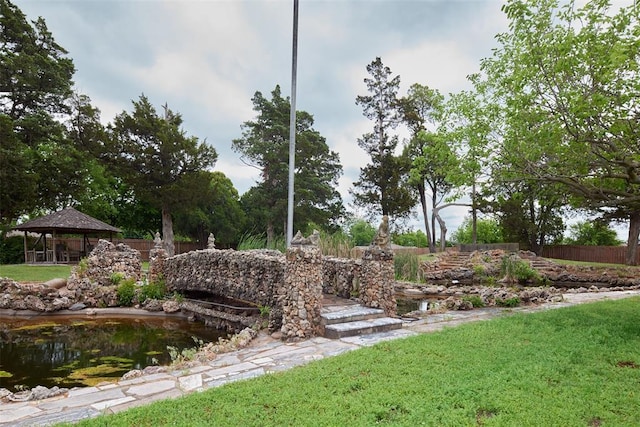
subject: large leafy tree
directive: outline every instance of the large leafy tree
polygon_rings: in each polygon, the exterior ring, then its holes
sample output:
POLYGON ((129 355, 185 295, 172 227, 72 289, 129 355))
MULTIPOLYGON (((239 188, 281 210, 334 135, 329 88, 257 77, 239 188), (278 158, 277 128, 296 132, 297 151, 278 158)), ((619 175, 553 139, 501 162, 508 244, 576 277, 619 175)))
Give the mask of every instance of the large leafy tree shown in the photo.
POLYGON ((412 167, 410 173, 409 184, 415 186, 420 202, 426 232, 427 244, 432 252, 435 251, 435 216, 431 216, 431 227, 428 213, 427 190, 429 190, 432 197, 431 206, 435 208, 440 187, 433 172, 431 160, 425 158, 425 149, 438 138, 435 134, 427 132, 427 124, 434 124, 441 113, 443 98, 441 94, 436 90, 420 84, 412 84, 406 96, 400 99, 399 103, 403 121, 411 131, 411 139, 405 147, 403 154, 409 157, 412 162, 412 167))
POLYGON ((183 235, 194 237, 199 242, 206 242, 210 233, 214 234, 216 241, 216 247, 231 247, 237 244, 246 219, 239 200, 239 195, 230 179, 220 171, 210 172, 210 182, 207 190, 197 205, 187 211, 179 212, 176 216, 176 230, 183 235))
POLYGON ((640 81, 638 73, 640 62, 640 29, 637 6, 631 5, 613 10, 606 0, 593 0, 578 8, 573 2, 560 6, 557 0, 510 0, 503 8, 510 22, 509 31, 498 36, 500 46, 490 58, 483 60, 482 69, 505 109, 506 130, 501 156, 530 178, 542 182, 558 183, 562 189, 572 195, 575 206, 599 211, 610 218, 629 220, 627 264, 636 264, 640 221, 640 153, 638 143, 640 136, 640 81))
POLYGON ((356 205, 370 209, 371 217, 379 215, 387 215, 393 218, 403 218, 408 216, 416 201, 410 187, 403 184, 410 170, 410 163, 405 156, 396 156, 395 152, 398 142, 398 137, 390 133, 396 128, 401 120, 400 107, 398 96, 400 77, 392 75, 390 68, 384 65, 378 57, 366 67, 370 77, 364 79, 369 94, 357 96, 356 104, 362 106, 364 116, 373 121, 373 132, 364 134, 358 141, 358 145, 370 155, 370 163, 360 170, 359 180, 355 182, 351 191, 356 205))
MULTIPOLYGON (((253 108, 257 115, 255 119, 242 124, 242 138, 234 139, 231 147, 242 156, 243 161, 259 170, 261 179, 242 198, 242 204, 257 231, 266 232, 267 241, 270 245, 274 240, 277 228, 282 227, 284 235, 287 213, 289 129, 290 100, 282 96, 280 87, 276 86, 271 93, 271 99, 266 98, 261 92, 257 91, 252 98, 253 108)), ((313 126, 314 122, 312 114, 299 110, 296 114, 296 165, 294 187, 295 196, 294 217, 294 229, 306 229, 309 222, 330 228, 336 225, 344 210, 340 195, 337 190, 337 182, 342 172, 338 154, 330 150, 324 137, 313 126)))
POLYGON ((612 229, 605 222, 596 220, 597 221, 581 221, 571 225, 569 228, 569 237, 565 238, 563 244, 576 245, 614 246, 620 245, 622 243, 617 237, 616 231, 612 229))
POLYGON ((124 111, 116 117, 109 129, 110 136, 102 149, 104 159, 110 168, 133 192, 137 199, 161 211, 163 240, 165 248, 171 256, 174 252, 173 214, 196 205, 209 188, 210 176, 207 170, 214 166, 217 156, 215 149, 196 137, 187 135, 181 127, 182 117, 165 106, 163 115, 159 115, 146 96, 142 95, 138 101, 133 101, 133 113, 124 111))
POLYGON ((75 70, 72 62, 64 48, 57 44, 42 18, 30 23, 20 9, 7 0, 0 1, 0 224, 12 223, 18 216, 42 209, 55 209, 81 188, 83 155, 70 144, 63 125, 57 118, 68 113, 69 109, 65 102, 72 94, 72 77, 75 70))

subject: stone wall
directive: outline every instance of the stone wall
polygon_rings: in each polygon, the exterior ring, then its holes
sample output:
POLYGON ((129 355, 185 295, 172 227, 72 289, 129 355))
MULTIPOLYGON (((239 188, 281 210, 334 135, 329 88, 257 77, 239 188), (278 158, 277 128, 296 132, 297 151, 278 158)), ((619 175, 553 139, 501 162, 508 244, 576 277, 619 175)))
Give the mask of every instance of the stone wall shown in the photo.
POLYGON ((360 280, 362 260, 330 257, 323 257, 323 275, 322 284, 324 293, 331 294, 347 299, 359 296, 360 286, 360 280))
POLYGON ((359 298, 362 305, 368 307, 384 309, 386 316, 395 316, 397 309, 394 284, 395 283, 394 270, 393 251, 376 247, 372 247, 364 251, 361 269, 360 294, 359 298))
POLYGON ((77 287, 81 287, 81 282, 88 281, 94 286, 108 286, 112 284, 112 278, 114 274, 120 274, 124 280, 131 279, 138 281, 142 279, 142 265, 140 252, 131 248, 124 244, 120 243, 116 245, 106 240, 99 240, 96 246, 84 261, 74 268, 68 282, 68 288, 73 289, 77 287))

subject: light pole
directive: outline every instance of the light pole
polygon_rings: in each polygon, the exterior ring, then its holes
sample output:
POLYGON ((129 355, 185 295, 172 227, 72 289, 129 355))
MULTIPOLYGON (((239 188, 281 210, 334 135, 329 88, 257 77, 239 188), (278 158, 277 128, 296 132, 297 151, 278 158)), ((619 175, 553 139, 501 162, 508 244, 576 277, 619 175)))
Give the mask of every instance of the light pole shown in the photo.
POLYGON ((290 124, 289 160, 288 193, 287 231, 287 247, 289 247, 293 236, 293 221, 294 199, 295 151, 296 125, 296 94, 297 72, 297 49, 298 27, 298 0, 294 0, 293 7, 293 26, 292 61, 291 95, 290 124))

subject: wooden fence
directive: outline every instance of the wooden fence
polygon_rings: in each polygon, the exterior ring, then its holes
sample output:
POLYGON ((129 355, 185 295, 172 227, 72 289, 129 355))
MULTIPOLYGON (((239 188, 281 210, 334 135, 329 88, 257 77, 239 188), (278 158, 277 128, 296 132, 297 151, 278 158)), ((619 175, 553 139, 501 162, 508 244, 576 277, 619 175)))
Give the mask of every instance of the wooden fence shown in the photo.
MULTIPOLYGON (((155 244, 153 240, 137 239, 123 239, 115 238, 110 241, 115 244, 121 243, 125 244, 133 249, 140 251, 143 262, 149 260, 149 253, 155 244)), ((74 251, 83 252, 83 242, 81 237, 56 237, 56 244, 64 244, 69 251, 74 251)), ((175 253, 179 254, 195 250, 204 249, 204 245, 199 243, 187 242, 174 242, 175 253)), ((97 243, 99 238, 90 238, 89 243, 93 248, 97 243)))
POLYGON ((625 264, 627 246, 590 246, 568 245, 555 245, 553 246, 545 246, 542 251, 542 256, 548 258, 602 263, 625 264))

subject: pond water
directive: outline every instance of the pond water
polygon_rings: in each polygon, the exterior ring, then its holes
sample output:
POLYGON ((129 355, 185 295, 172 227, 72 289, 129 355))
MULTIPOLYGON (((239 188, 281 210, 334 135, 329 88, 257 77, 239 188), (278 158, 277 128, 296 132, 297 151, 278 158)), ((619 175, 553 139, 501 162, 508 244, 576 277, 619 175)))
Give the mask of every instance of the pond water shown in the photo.
POLYGON ((194 337, 205 342, 217 341, 219 337, 227 337, 226 333, 203 325, 176 318, 100 318, 92 319, 56 316, 36 319, 0 318, 0 387, 15 391, 22 386, 33 387, 37 385, 66 387, 89 386, 105 381, 114 381, 130 370, 153 365, 167 365, 172 362, 166 346, 175 347, 180 350, 197 346, 194 337))

